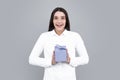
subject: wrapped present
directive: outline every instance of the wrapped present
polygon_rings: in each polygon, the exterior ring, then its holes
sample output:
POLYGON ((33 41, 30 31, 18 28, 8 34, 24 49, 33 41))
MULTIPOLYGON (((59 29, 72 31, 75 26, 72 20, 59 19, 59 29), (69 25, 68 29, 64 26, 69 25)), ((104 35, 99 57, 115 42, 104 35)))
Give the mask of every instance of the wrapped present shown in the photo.
POLYGON ((66 46, 64 46, 56 45, 55 48, 55 61, 58 62, 66 62, 67 58, 66 50, 66 46))

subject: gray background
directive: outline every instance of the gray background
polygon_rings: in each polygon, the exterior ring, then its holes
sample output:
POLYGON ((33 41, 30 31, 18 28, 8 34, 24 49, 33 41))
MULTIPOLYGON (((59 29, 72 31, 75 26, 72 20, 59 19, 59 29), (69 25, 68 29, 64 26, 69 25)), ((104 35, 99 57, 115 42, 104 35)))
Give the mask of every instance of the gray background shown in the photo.
POLYGON ((66 9, 69 15, 70 20, 71 24, 71 30, 80 33, 85 43, 90 59, 90 61, 88 65, 80 66, 76 68, 77 78, 77 80, 120 80, 120 68, 119 70, 120 64, 120 52, 119 46, 120 36, 119 38, 120 31, 119 33, 120 25, 120 1, 118 0, 0 0, 0 80, 42 80, 43 74, 43 68, 35 66, 29 65, 28 62, 28 58, 33 47, 38 37, 42 32, 46 32, 48 30, 48 26, 50 15, 52 11, 55 7, 60 6, 66 9))

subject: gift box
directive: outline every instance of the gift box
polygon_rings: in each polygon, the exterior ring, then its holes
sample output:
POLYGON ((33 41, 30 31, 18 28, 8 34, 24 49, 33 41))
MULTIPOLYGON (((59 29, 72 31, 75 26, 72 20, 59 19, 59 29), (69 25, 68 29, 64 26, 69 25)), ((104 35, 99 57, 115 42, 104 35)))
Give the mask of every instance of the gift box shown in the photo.
POLYGON ((66 46, 64 46, 56 45, 55 48, 55 61, 58 62, 66 62, 67 58, 66 50, 66 46))

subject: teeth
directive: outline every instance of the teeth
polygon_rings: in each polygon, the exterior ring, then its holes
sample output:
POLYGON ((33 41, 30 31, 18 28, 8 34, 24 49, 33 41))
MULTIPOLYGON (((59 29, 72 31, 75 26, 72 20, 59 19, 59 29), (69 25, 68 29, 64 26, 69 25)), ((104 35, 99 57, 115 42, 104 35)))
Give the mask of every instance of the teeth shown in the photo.
POLYGON ((61 25, 56 25, 59 26, 63 26, 61 25))

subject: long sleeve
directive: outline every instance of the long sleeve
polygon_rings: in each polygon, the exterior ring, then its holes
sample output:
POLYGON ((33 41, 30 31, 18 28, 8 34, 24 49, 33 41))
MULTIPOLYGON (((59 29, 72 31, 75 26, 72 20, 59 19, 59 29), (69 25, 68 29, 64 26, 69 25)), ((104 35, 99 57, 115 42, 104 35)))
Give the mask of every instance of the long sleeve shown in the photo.
POLYGON ((76 66, 87 64, 89 61, 89 56, 88 56, 86 48, 82 39, 80 35, 78 33, 75 38, 76 44, 76 48, 75 46, 76 50, 77 54, 78 52, 79 57, 77 57, 71 58, 70 65, 72 65, 74 67, 78 67, 76 66))
POLYGON ((33 48, 29 57, 29 64, 30 64, 42 67, 47 67, 51 66, 51 60, 47 60, 49 59, 39 57, 41 54, 43 50, 45 41, 45 35, 43 34, 41 34, 38 39, 33 48))

